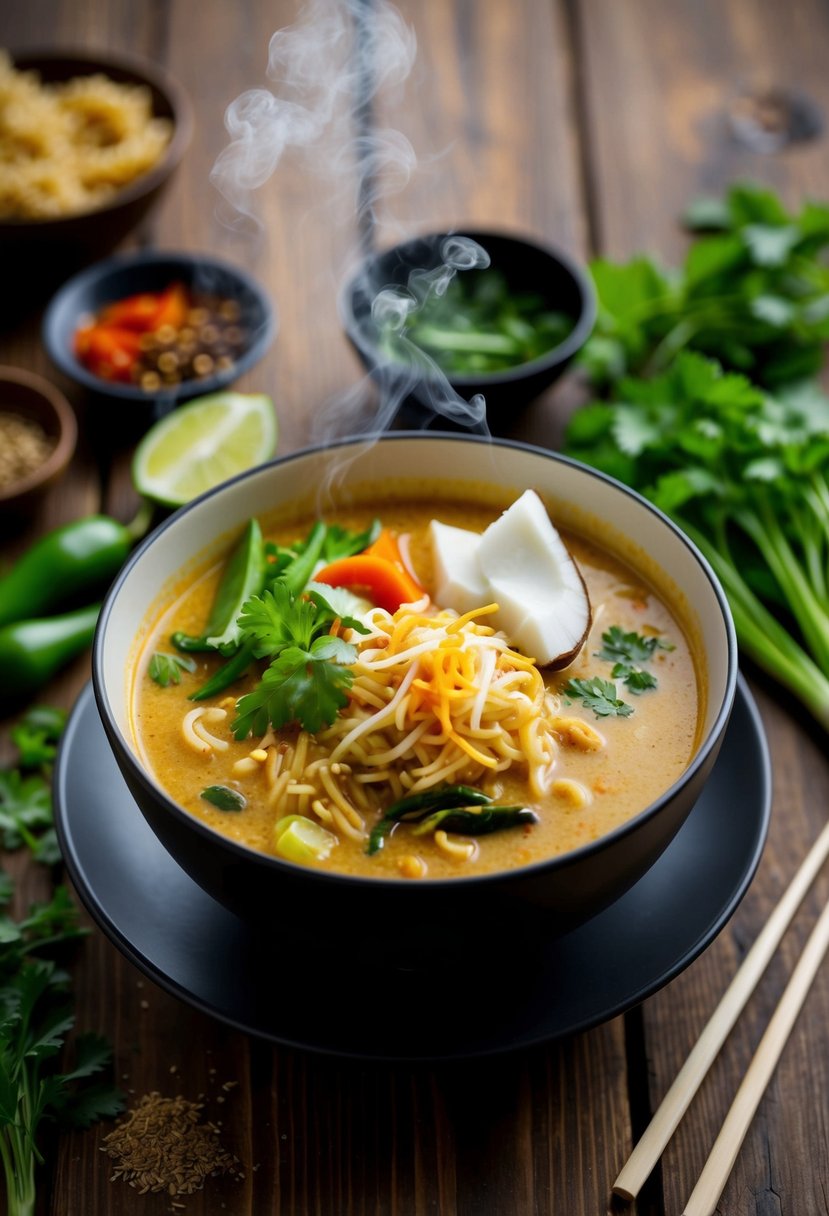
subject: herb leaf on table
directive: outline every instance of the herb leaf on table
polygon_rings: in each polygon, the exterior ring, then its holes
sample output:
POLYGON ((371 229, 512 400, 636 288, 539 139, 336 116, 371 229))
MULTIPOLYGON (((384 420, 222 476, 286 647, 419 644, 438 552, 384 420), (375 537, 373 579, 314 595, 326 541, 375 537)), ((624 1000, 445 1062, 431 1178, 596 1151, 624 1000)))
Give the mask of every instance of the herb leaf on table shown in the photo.
POLYGON ((122 1108, 121 1094, 107 1083, 87 1081, 110 1063, 110 1047, 96 1034, 79 1035, 74 1044, 75 1064, 67 1073, 58 1072, 57 1059, 74 1024, 68 976, 54 957, 44 957, 86 932, 79 926, 77 912, 65 888, 58 886, 50 902, 32 905, 21 921, 15 921, 7 911, 13 892, 11 880, 3 873, 0 883, 0 1034, 0 1156, 5 1174, 8 1216, 32 1216, 35 1200, 35 1167, 42 1159, 38 1142, 43 1122, 48 1119, 74 1126, 87 1126, 98 1118, 114 1115, 122 1108))
POLYGON ((66 719, 65 711, 47 706, 32 706, 11 731, 11 737, 18 750, 18 767, 0 770, 0 843, 5 850, 15 850, 25 845, 37 861, 48 866, 55 865, 61 858, 53 823, 51 789, 51 766, 66 719))

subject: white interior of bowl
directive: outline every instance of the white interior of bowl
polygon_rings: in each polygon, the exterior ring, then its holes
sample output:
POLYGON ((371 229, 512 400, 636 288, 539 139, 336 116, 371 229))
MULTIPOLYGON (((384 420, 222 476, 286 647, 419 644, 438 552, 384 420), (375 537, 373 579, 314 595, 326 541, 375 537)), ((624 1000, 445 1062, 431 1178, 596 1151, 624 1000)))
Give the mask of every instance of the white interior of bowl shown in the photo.
POLYGON ((129 723, 129 659, 156 603, 185 567, 221 549, 233 532, 252 516, 261 516, 295 505, 303 510, 322 509, 347 493, 349 486, 380 481, 400 491, 443 483, 447 496, 458 497, 484 484, 514 496, 530 486, 547 498, 557 521, 583 531, 590 522, 595 538, 612 546, 615 539, 628 538, 651 563, 658 565, 686 601, 686 610, 699 637, 706 667, 707 700, 701 739, 707 738, 734 682, 735 647, 724 597, 694 548, 651 507, 609 480, 539 449, 453 436, 391 434, 378 442, 357 441, 327 449, 301 453, 261 468, 230 483, 172 517, 137 554, 114 587, 104 611, 95 649, 99 683, 114 721, 129 749, 137 752, 129 723))

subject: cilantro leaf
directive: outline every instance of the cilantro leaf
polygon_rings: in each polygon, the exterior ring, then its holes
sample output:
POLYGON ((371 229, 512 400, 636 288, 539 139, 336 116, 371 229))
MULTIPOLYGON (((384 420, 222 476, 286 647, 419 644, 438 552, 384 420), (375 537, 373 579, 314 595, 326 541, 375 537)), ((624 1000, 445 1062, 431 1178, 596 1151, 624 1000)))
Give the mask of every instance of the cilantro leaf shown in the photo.
POLYGON ((11 738, 19 753, 19 766, 26 768, 35 768, 52 762, 56 754, 56 747, 66 723, 67 715, 65 710, 47 706, 34 706, 25 713, 19 722, 11 731, 11 738))
POLYGON ((337 559, 354 555, 362 552, 376 540, 381 530, 381 523, 380 519, 374 519, 369 527, 364 531, 357 533, 348 530, 337 525, 328 525, 322 549, 322 558, 327 564, 337 559))
POLYGON ((184 655, 174 655, 156 651, 151 658, 148 669, 148 673, 151 679, 162 687, 166 688, 171 684, 180 685, 182 671, 193 673, 196 669, 196 664, 194 660, 184 655))
POLYGON ((263 735, 271 725, 278 728, 296 721, 313 733, 332 723, 340 710, 348 704, 347 692, 353 681, 353 673, 344 663, 356 661, 356 648, 338 638, 324 637, 315 640, 309 650, 294 646, 283 649, 264 673, 258 686, 239 700, 232 729, 236 739, 244 739, 248 734, 263 735))
POLYGON ((613 716, 626 717, 633 713, 633 708, 617 696, 615 684, 596 676, 589 679, 570 679, 563 689, 564 695, 573 700, 579 700, 584 707, 592 710, 598 718, 613 716))
POLYGON ((19 770, 0 770, 0 838, 5 849, 14 850, 25 844, 35 851, 39 829, 52 829, 52 800, 48 782, 38 773, 25 775, 19 770))
POLYGON ((620 660, 629 663, 638 664, 649 661, 653 656, 654 651, 661 646, 660 639, 656 636, 646 638, 634 631, 626 632, 619 626, 614 625, 602 634, 603 648, 596 653, 597 657, 613 662, 620 660))
POLYGON ((611 674, 614 679, 622 679, 626 687, 633 693, 638 695, 645 691, 655 689, 658 684, 657 678, 650 672, 635 668, 623 663, 618 663, 612 669, 611 674))

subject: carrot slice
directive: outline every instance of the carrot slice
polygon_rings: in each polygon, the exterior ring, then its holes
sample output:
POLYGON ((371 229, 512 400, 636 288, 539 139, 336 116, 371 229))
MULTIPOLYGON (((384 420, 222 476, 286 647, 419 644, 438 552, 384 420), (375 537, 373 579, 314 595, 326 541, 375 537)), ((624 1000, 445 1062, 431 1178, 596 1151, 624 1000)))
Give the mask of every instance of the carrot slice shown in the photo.
POLYGON ((395 563, 367 552, 355 556, 339 559, 325 567, 315 575, 315 581, 334 587, 347 587, 363 593, 376 605, 392 613, 404 603, 414 602, 423 596, 424 591, 404 569, 399 569, 395 563))

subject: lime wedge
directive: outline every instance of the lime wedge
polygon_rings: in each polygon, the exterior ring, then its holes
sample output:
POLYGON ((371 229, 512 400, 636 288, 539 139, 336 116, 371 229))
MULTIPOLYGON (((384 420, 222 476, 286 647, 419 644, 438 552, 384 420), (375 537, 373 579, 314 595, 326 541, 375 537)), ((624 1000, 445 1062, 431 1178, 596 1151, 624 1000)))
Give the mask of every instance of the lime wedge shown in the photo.
POLYGON ((275 452, 278 435, 278 424, 271 399, 265 395, 223 392, 199 398, 174 410, 154 424, 139 443, 133 458, 132 473, 135 488, 142 496, 166 506, 177 507, 234 476, 271 458, 275 452))

